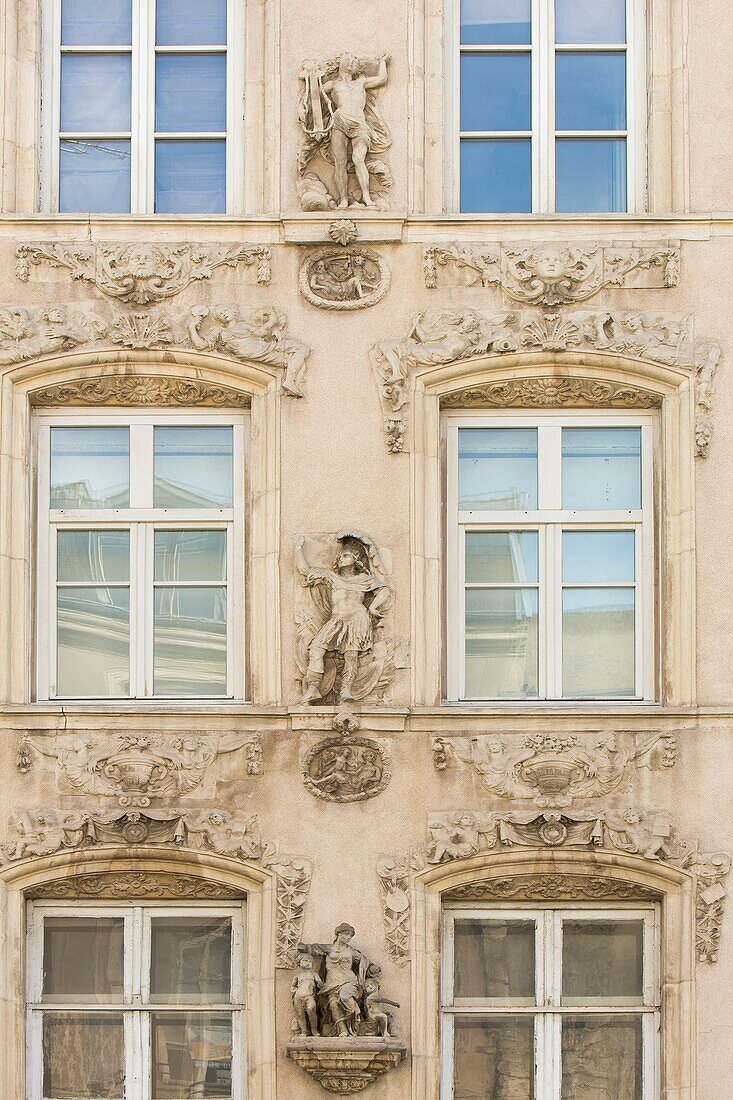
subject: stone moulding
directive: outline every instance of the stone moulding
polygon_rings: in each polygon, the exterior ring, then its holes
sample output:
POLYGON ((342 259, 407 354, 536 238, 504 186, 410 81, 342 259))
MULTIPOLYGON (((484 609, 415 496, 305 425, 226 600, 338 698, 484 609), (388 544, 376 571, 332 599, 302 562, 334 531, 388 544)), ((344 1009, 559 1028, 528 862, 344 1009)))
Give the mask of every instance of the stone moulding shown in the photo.
POLYGON ((399 1040, 374 1038, 351 1038, 345 1048, 344 1041, 337 1038, 325 1038, 311 1037, 290 1040, 287 1050, 289 1057, 308 1073, 328 1092, 343 1095, 359 1093, 384 1074, 399 1065, 406 1055, 406 1047, 399 1040))
MULTIPOLYGON (((648 861, 688 872, 694 880, 696 899, 696 951, 698 962, 712 963, 717 961, 731 859, 727 853, 703 853, 677 836, 668 814, 655 811, 539 811, 535 809, 526 811, 496 812, 461 810, 428 814, 429 840, 415 851, 379 860, 376 869, 381 892, 385 936, 390 957, 399 964, 409 959, 412 884, 415 875, 432 866, 467 859, 482 853, 513 848, 601 850, 636 855, 648 861)), ((567 876, 555 875, 526 878, 503 879, 472 885, 473 896, 539 897, 539 890, 548 889, 548 900, 568 899, 573 886, 560 883, 567 876)), ((578 896, 602 898, 607 879, 596 875, 586 878, 578 896)), ((627 899, 649 895, 637 893, 635 884, 614 882, 610 897, 619 897, 619 888, 627 899)))
MULTIPOLYGON (((406 449, 413 374, 423 370, 471 360, 499 359, 507 354, 552 352, 595 353, 651 362, 673 368, 694 378, 696 389, 695 443, 697 455, 706 456, 712 434, 712 402, 714 377, 722 351, 717 344, 694 342, 691 317, 685 314, 614 311, 537 312, 528 310, 487 312, 470 309, 428 309, 416 315, 407 336, 400 340, 382 340, 371 349, 371 360, 382 407, 387 450, 396 454, 406 449)), ((471 407, 548 407, 575 404, 599 407, 653 407, 661 399, 635 385, 553 376, 467 388, 471 407)), ((461 397, 446 393, 441 402, 456 407, 461 397)))
POLYGON ((243 311, 237 305, 195 306, 177 313, 161 307, 147 312, 122 312, 101 302, 93 311, 55 306, 28 308, 0 307, 0 367, 15 365, 81 348, 119 348, 135 350, 178 349, 212 353, 244 362, 260 363, 283 370, 282 389, 291 396, 301 397, 310 350, 307 346, 286 336, 286 317, 273 306, 243 311))
MULTIPOLYGON (((238 817, 222 809, 193 810, 130 810, 107 814, 96 811, 71 812, 23 809, 9 815, 5 841, 0 847, 0 866, 70 851, 83 851, 92 846, 98 847, 102 856, 105 847, 172 846, 197 852, 208 852, 242 862, 250 862, 271 871, 276 881, 276 914, 275 965, 282 968, 294 966, 312 874, 312 865, 307 859, 279 854, 275 842, 261 838, 257 816, 253 814, 238 817)), ((57 887, 71 890, 76 880, 72 878, 57 887)), ((127 875, 124 880, 132 890, 136 880, 127 875)), ((145 879, 141 885, 153 889, 154 879, 145 879)), ((93 876, 97 882, 107 876, 93 876)))
POLYGON ((46 264, 52 267, 65 269, 73 280, 91 284, 104 296, 129 304, 145 306, 171 298, 184 290, 192 283, 210 279, 216 270, 224 267, 235 269, 241 265, 255 268, 257 284, 268 286, 271 279, 271 253, 269 247, 246 245, 126 243, 101 242, 96 244, 67 245, 53 242, 34 242, 17 247, 16 274, 21 281, 28 281, 31 268, 46 264))
POLYGON ((587 300, 605 288, 646 289, 677 287, 679 280, 681 256, 679 243, 643 244, 603 244, 599 242, 578 242, 571 245, 554 241, 539 242, 491 243, 477 245, 450 243, 427 246, 424 251, 424 279, 427 288, 456 285, 486 288, 497 287, 509 301, 525 305, 556 306, 577 303, 587 300))

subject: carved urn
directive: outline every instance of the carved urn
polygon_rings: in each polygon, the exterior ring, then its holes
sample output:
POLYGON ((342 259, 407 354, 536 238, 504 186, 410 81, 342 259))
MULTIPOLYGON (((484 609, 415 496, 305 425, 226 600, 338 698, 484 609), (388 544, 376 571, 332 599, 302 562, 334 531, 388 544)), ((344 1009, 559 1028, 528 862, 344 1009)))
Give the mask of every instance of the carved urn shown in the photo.
POLYGON ((133 752, 127 751, 110 757, 106 762, 103 769, 105 777, 126 797, 122 804, 147 804, 153 788, 167 776, 168 768, 158 757, 145 751, 133 752))
POLYGON ((570 755, 566 757, 550 753, 538 756, 522 765, 519 770, 521 779, 546 797, 560 796, 566 794, 572 786, 585 779, 585 773, 577 759, 570 755))
POLYGON ((406 1047, 400 1040, 393 1038, 369 1037, 301 1037, 290 1040, 287 1049, 288 1055, 304 1070, 314 1077, 326 1091, 341 1095, 350 1095, 361 1091, 384 1074, 399 1065, 406 1055, 406 1047))

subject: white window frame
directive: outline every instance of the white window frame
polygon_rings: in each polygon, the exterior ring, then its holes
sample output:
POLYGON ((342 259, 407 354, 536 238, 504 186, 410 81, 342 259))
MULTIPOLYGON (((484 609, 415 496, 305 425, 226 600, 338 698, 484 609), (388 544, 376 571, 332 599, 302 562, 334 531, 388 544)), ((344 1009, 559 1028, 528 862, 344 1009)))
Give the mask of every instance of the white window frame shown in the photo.
MULTIPOLYGON (((491 700, 492 705, 518 706, 574 702, 576 697, 562 695, 562 530, 635 530, 635 581, 616 585, 635 588, 635 672, 636 694, 628 699, 612 696, 613 703, 654 702, 657 695, 655 605, 655 545, 654 456, 657 449, 658 421, 654 415, 634 412, 597 413, 586 410, 539 410, 507 409, 498 414, 445 413, 447 474, 446 545, 447 700, 480 706, 483 700, 465 697, 465 533, 472 530, 499 531, 538 530, 539 650, 538 696, 491 700), (488 512, 458 511, 458 431, 462 428, 536 428, 538 432, 538 506, 543 500, 550 506, 536 511, 508 510, 488 512), (561 510, 562 472, 561 427, 639 427, 641 431, 642 508, 634 511, 589 511, 561 510), (554 433, 548 446, 543 448, 542 432, 554 433)), ((581 697, 580 703, 606 700, 607 696, 581 697)))
POLYGON ((122 906, 118 903, 101 901, 90 905, 80 905, 77 900, 64 903, 29 902, 27 922, 27 1100, 43 1100, 42 1022, 44 1013, 71 1011, 89 1013, 110 1012, 123 1013, 125 1052, 125 1100, 150 1100, 152 1089, 152 1012, 171 1014, 183 1012, 220 1011, 232 1014, 232 1100, 245 1100, 245 909, 245 902, 222 904, 199 904, 174 905, 169 901, 139 901, 122 906), (230 1002, 221 1004, 170 1004, 150 1002, 149 994, 151 918, 158 917, 230 917, 232 922, 231 985, 230 1002), (70 917, 86 918, 119 917, 125 920, 124 943, 124 1002, 83 1004, 75 1003, 45 1005, 42 1000, 44 921, 46 917, 70 917))
POLYGON ((223 700, 245 701, 245 510, 247 474, 249 463, 249 417, 220 411, 175 410, 86 412, 71 409, 39 414, 36 421, 38 535, 37 564, 37 699, 42 702, 68 699, 56 694, 56 532, 60 529, 130 529, 130 696, 104 696, 101 701, 134 703, 146 699, 190 705, 194 697, 154 695, 153 690, 153 531, 161 529, 227 529, 227 695, 202 697, 201 701, 214 704, 223 700), (145 506, 125 509, 50 510, 50 433, 51 427, 122 427, 128 425, 140 430, 130 441, 130 489, 145 506), (152 507, 154 427, 232 426, 233 454, 232 508, 170 509, 152 507))
POLYGON ((59 207, 61 68, 61 53, 116 53, 132 55, 132 96, 131 111, 132 131, 126 133, 64 134, 63 138, 131 140, 131 215, 154 214, 155 186, 155 138, 226 140, 226 214, 244 214, 245 188, 244 132, 245 44, 245 0, 227 0, 227 44, 223 46, 155 46, 155 0, 132 0, 132 46, 61 46, 61 0, 43 0, 42 27, 43 70, 41 168, 41 210, 46 213, 57 212, 59 207), (226 133, 183 132, 170 134, 155 134, 155 59, 157 55, 177 53, 222 54, 227 55, 226 98, 226 133))
POLYGON ((454 1025, 456 1016, 535 1017, 535 1100, 560 1100, 562 1079, 561 1052, 561 1026, 563 1016, 628 1014, 643 1017, 643 1100, 659 1100, 661 1043, 660 911, 658 906, 645 906, 629 903, 608 908, 601 905, 581 908, 535 903, 467 907, 461 903, 445 903, 443 910, 443 937, 441 990, 442 1100, 453 1100, 454 1025), (644 952, 643 1005, 586 1003, 561 1006, 562 921, 597 920, 611 921, 644 920, 644 952), (535 921, 536 1004, 521 1007, 496 999, 455 998, 453 976, 455 922, 461 919, 535 921))
POLYGON ((462 45, 460 41, 460 0, 445 0, 446 75, 445 116, 446 143, 445 204, 448 213, 460 213, 460 147, 462 138, 531 139, 531 163, 532 213, 551 214, 555 209, 555 137, 626 137, 627 177, 627 213, 643 213, 647 205, 647 57, 646 0, 626 0, 627 42, 618 44, 555 44, 554 0, 531 0, 531 43, 514 45, 462 45), (561 52, 626 52, 627 128, 622 131, 555 131, 555 54, 561 52), (532 129, 528 131, 489 131, 460 133, 460 56, 469 53, 486 54, 531 53, 531 99, 532 129))

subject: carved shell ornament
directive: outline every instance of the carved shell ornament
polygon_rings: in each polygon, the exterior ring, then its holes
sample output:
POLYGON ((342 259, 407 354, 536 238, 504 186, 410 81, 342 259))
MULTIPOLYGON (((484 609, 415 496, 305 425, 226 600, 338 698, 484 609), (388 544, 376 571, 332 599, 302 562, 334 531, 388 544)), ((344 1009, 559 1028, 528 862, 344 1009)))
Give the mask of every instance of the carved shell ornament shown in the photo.
POLYGON ((376 796, 386 788, 391 778, 391 764, 388 754, 377 742, 367 737, 332 737, 320 742, 308 751, 303 761, 302 770, 304 785, 314 796, 328 801, 345 803, 365 800, 376 796))
POLYGON ((374 305, 383 299, 389 288, 391 279, 389 267, 385 258, 373 250, 362 247, 349 248, 327 247, 313 252, 304 259, 300 268, 299 281, 300 290, 307 301, 320 308, 345 311, 364 309, 374 305))

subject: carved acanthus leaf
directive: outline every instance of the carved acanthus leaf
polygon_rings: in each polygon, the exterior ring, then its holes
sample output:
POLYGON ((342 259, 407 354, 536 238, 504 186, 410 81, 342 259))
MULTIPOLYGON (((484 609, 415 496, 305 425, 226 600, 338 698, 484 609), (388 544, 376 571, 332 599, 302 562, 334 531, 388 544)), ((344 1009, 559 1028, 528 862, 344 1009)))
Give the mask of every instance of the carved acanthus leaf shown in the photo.
MULTIPOLYGON (((655 811, 583 811, 536 810, 501 812, 460 810, 428 814, 429 839, 426 844, 410 853, 379 860, 376 869, 382 895, 385 937, 390 955, 396 962, 405 962, 408 956, 411 922, 411 887, 414 874, 433 865, 468 859, 480 853, 512 848, 604 850, 636 855, 647 861, 666 864, 690 872, 696 886, 696 937, 698 961, 713 962, 717 959, 726 896, 725 883, 731 867, 730 855, 724 853, 702 854, 696 846, 679 838, 668 814, 655 811)), ((499 880, 498 886, 489 878, 470 886, 472 897, 485 888, 486 896, 521 896, 523 877, 499 880)), ((568 896, 559 880, 565 876, 552 875, 534 876, 530 889, 548 888, 548 901, 568 896)), ((580 897, 588 897, 588 889, 603 891, 603 885, 580 887, 580 897)), ((594 880, 583 877, 588 885, 594 880)), ((637 896, 634 884, 628 884, 637 896)))
MULTIPOLYGON (((689 315, 634 312, 580 311, 565 314, 533 311, 489 312, 444 308, 418 313, 406 338, 398 341, 383 340, 372 349, 371 357, 383 410, 387 448, 392 454, 405 449, 411 375, 416 369, 527 352, 585 352, 645 360, 684 370, 697 380, 696 450, 699 455, 705 455, 712 430, 711 404, 713 378, 721 352, 717 344, 694 344, 689 315)), ((636 388, 553 375, 502 387, 475 387, 466 391, 472 403, 538 405, 578 403, 619 407, 626 402, 632 407, 651 407, 659 399, 636 388), (580 382, 576 389, 570 382, 580 382)), ((442 403, 454 405, 461 397, 445 395, 442 403)))
POLYGON ((67 270, 72 279, 92 284, 105 296, 126 303, 145 306, 171 298, 187 288, 191 283, 210 279, 218 268, 254 267, 258 284, 269 285, 271 277, 271 253, 268 247, 247 245, 129 243, 125 244, 105 243, 78 245, 39 242, 19 245, 17 251, 16 276, 27 282, 31 267, 45 264, 67 270))
POLYGON ((176 873, 138 871, 134 872, 111 872, 107 874, 76 874, 32 889, 27 896, 33 898, 56 899, 113 898, 200 899, 216 900, 231 899, 241 899, 244 895, 242 891, 212 880, 176 873))
POLYGON ((662 399, 660 395, 627 385, 604 382, 593 379, 552 377, 531 379, 515 379, 457 391, 448 394, 440 401, 444 408, 479 408, 512 407, 545 408, 569 406, 577 407, 640 408, 646 409, 661 406, 662 399))
POLYGON ((59 384, 31 392, 32 405, 47 407, 71 405, 90 406, 138 406, 159 405, 198 406, 236 408, 250 408, 251 395, 230 388, 181 378, 137 375, 111 375, 103 377, 59 384))
POLYGON ((555 306, 573 304, 588 300, 604 288, 648 289, 674 287, 679 283, 680 249, 679 244, 637 245, 604 245, 598 242, 580 242, 571 244, 555 241, 540 242, 492 243, 478 245, 453 243, 427 246, 424 251, 425 287, 435 288, 439 285, 461 285, 471 287, 498 287, 509 301, 525 305, 555 306))
POLYGON ((658 900, 659 896, 657 892, 634 883, 597 876, 579 876, 559 874, 530 874, 485 880, 481 880, 454 888, 442 895, 445 900, 477 901, 494 899, 524 901, 542 901, 613 900, 634 901, 658 900))

